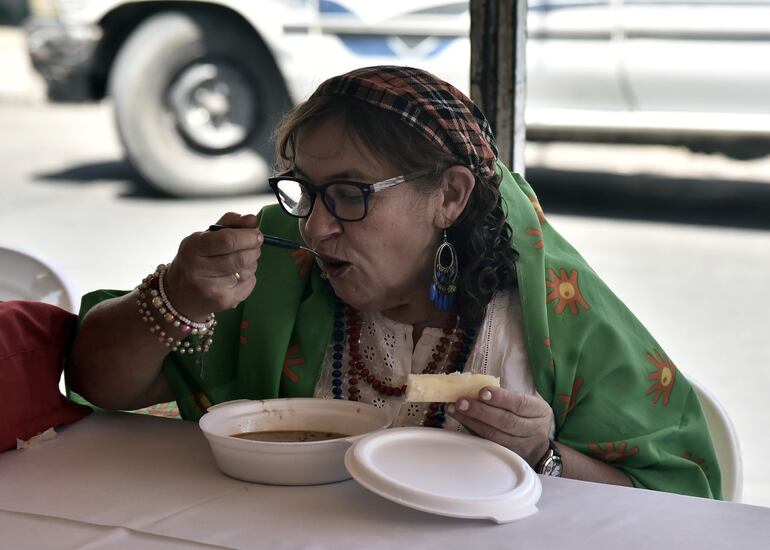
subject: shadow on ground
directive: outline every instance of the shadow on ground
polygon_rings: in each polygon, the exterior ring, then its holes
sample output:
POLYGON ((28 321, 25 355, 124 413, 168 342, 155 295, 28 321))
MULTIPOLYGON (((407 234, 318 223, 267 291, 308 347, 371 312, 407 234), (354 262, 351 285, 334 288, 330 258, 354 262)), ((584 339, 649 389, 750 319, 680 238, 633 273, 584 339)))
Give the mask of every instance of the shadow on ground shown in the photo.
POLYGON ((770 183, 746 181, 710 180, 675 178, 644 174, 626 175, 602 172, 564 171, 533 167, 527 169, 526 175, 536 192, 545 212, 585 216, 643 220, 730 227, 770 229, 770 183))
POLYGON ((35 179, 39 181, 72 184, 90 184, 117 183, 126 184, 120 196, 128 198, 150 198, 163 200, 170 198, 151 187, 133 168, 127 161, 107 161, 101 162, 77 165, 57 171, 36 174, 35 179))
POLYGON ((80 185, 85 184, 93 184, 116 183, 121 184, 122 191, 118 194, 121 198, 134 199, 181 200, 185 199, 168 195, 154 188, 126 161, 108 161, 77 165, 59 171, 37 174, 34 178, 38 181, 80 185))
MULTIPOLYGON (((584 216, 671 222, 677 223, 770 229, 770 183, 743 181, 687 179, 644 174, 626 175, 603 172, 583 172, 531 167, 527 169, 527 178, 535 190, 546 213, 557 213, 584 216)), ((73 166, 64 170, 36 175, 39 181, 84 184, 117 182, 127 184, 120 196, 131 199, 184 200, 167 196, 154 189, 125 161, 109 161, 73 166)))

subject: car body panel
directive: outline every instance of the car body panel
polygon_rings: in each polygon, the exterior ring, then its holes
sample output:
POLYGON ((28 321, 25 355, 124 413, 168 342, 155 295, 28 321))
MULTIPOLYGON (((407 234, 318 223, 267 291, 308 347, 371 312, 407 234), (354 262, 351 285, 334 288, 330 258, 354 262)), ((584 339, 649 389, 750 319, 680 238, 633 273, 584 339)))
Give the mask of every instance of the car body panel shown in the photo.
MULTIPOLYGON (((703 139, 724 143, 724 151, 745 140, 770 140, 770 4, 770 0, 528 0, 526 65, 527 69, 526 127, 529 136, 538 139, 618 139, 701 144, 703 139)), ((81 100, 102 97, 115 54, 141 20, 161 10, 227 12, 237 15, 261 39, 276 67, 292 103, 306 98, 324 79, 356 67, 383 64, 413 65, 430 71, 468 92, 470 71, 469 4, 467 0, 241 0, 38 0, 30 4, 33 10, 43 7, 44 17, 33 17, 27 26, 32 62, 49 83, 49 95, 55 99, 81 100)), ((770 152, 770 145, 755 150, 770 152)))
POLYGON ((635 108, 646 111, 655 111, 770 114, 770 2, 734 2, 730 3, 698 0, 655 2, 626 0, 623 12, 623 62, 635 99, 635 108))

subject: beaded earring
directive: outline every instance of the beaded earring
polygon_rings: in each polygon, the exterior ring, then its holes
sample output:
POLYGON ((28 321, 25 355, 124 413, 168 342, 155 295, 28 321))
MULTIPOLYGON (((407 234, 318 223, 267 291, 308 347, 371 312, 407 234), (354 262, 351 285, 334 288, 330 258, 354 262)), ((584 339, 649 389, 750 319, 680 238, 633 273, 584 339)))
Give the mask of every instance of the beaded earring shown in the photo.
POLYGON ((447 239, 447 233, 444 229, 443 236, 443 241, 439 246, 436 252, 434 262, 433 281, 430 286, 429 293, 430 299, 438 309, 445 311, 454 308, 455 303, 456 283, 458 275, 458 262, 455 248, 447 239))

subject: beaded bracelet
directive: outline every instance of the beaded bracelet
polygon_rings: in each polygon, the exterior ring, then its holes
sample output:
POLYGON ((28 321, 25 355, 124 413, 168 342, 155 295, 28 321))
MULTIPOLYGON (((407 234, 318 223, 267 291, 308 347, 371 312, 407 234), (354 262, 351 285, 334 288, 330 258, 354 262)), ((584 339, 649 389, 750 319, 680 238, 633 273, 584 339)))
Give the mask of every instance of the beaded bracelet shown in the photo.
POLYGON ((166 265, 162 264, 157 267, 158 289, 158 295, 153 295, 153 304, 164 317, 167 322, 171 323, 176 327, 184 334, 205 334, 212 325, 215 315, 211 312, 205 322, 195 322, 180 314, 174 307, 169 300, 165 291, 164 282, 165 274, 167 269, 166 265))
POLYGON ((168 266, 161 264, 153 273, 144 278, 141 284, 137 287, 139 296, 136 302, 143 322, 151 324, 149 329, 151 333, 156 335, 158 340, 173 351, 181 353, 207 352, 213 341, 213 335, 217 322, 213 313, 209 314, 206 321, 201 323, 192 321, 178 312, 171 303, 166 294, 164 284, 164 276, 168 266), (169 336, 156 321, 155 315, 150 306, 156 309, 158 314, 162 320, 180 330, 184 336, 180 339, 169 336), (185 338, 191 335, 198 335, 198 341, 194 344, 185 338))

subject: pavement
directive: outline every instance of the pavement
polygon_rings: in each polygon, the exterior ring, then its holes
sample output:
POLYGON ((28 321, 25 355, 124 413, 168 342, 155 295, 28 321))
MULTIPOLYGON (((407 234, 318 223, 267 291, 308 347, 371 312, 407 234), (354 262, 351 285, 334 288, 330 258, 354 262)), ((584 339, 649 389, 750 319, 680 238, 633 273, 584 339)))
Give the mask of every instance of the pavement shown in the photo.
POLYGON ((41 77, 36 73, 31 65, 26 49, 26 39, 22 27, 0 26, 0 102, 6 103, 11 102, 36 103, 45 101, 45 85, 41 77))

